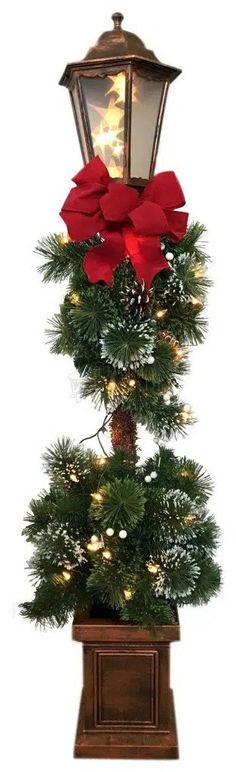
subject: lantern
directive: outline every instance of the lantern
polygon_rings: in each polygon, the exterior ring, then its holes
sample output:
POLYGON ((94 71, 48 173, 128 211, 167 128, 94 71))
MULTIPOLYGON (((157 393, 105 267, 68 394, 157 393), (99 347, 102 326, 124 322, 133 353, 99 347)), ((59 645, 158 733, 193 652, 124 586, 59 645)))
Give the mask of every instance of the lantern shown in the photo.
POLYGON ((154 172, 166 100, 169 84, 180 74, 181 70, 159 62, 154 53, 146 48, 142 41, 135 35, 122 29, 123 14, 114 13, 112 17, 115 29, 102 34, 97 43, 80 62, 68 64, 59 83, 66 86, 69 90, 84 163, 88 162, 93 156, 98 155, 107 166, 110 176, 131 185, 144 187, 154 172))

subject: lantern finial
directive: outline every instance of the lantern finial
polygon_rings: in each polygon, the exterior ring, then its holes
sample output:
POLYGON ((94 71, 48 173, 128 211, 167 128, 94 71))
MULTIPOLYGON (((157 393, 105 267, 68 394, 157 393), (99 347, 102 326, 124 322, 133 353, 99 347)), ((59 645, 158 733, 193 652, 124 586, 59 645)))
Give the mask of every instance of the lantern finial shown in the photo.
POLYGON ((119 12, 116 12, 112 14, 112 17, 111 17, 114 23, 114 29, 120 28, 122 24, 122 22, 124 18, 123 14, 119 12))

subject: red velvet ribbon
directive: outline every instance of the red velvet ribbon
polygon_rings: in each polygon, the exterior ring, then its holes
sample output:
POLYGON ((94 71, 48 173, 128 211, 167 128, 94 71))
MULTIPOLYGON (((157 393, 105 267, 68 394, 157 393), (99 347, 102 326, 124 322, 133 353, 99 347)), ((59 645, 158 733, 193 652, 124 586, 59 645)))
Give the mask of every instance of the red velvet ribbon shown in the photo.
POLYGON ((129 257, 139 281, 144 281, 148 289, 150 287, 153 277, 162 270, 170 267, 161 249, 161 237, 166 236, 173 242, 178 242, 186 233, 188 213, 174 211, 185 204, 184 196, 176 175, 172 171, 160 173, 153 177, 141 193, 134 188, 111 179, 104 163, 96 155, 73 179, 76 185, 72 188, 62 207, 60 214, 66 224, 70 238, 74 241, 83 242, 99 233, 103 240, 99 245, 89 248, 84 259, 84 269, 91 283, 102 280, 111 285, 114 270, 123 259, 129 257))

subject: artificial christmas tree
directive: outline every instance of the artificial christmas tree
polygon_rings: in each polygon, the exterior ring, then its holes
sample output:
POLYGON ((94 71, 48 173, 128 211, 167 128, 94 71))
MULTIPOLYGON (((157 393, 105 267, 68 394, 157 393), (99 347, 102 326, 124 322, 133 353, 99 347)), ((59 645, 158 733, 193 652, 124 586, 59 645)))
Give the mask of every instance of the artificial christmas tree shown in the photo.
POLYGON ((22 614, 40 624, 62 625, 74 614, 73 638, 84 642, 84 693, 75 746, 75 756, 178 758, 178 747, 172 698, 169 683, 169 642, 179 639, 178 605, 206 603, 220 588, 220 570, 213 557, 218 543, 218 529, 206 506, 212 489, 210 478, 196 461, 178 457, 164 444, 194 421, 190 407, 178 396, 182 377, 188 370, 188 348, 203 341, 206 325, 203 313, 209 281, 206 275, 207 257, 202 246, 203 226, 196 222, 187 228, 187 213, 178 211, 185 203, 183 192, 174 172, 163 172, 152 177, 168 84, 180 71, 160 64, 138 39, 121 29, 121 14, 114 14, 114 31, 104 34, 82 63, 68 65, 61 81, 70 89, 86 165, 73 179, 74 184, 60 212, 69 233, 47 237, 36 247, 44 262, 40 267, 44 281, 68 279, 68 291, 48 330, 53 353, 70 354, 81 377, 81 399, 90 396, 103 411, 102 423, 94 434, 99 442, 99 456, 84 447, 87 437, 75 444, 65 437, 44 453, 45 469, 50 479, 50 488, 31 503, 24 534, 36 547, 29 564, 36 586, 34 600, 22 605, 22 614), (147 147, 140 157, 132 143, 132 120, 137 128, 144 83, 154 111, 156 124, 147 175, 147 147), (158 442, 155 456, 140 464, 137 425, 144 425, 158 442), (112 450, 107 453, 103 434, 110 430, 112 450), (160 101, 153 106, 153 88, 160 101))

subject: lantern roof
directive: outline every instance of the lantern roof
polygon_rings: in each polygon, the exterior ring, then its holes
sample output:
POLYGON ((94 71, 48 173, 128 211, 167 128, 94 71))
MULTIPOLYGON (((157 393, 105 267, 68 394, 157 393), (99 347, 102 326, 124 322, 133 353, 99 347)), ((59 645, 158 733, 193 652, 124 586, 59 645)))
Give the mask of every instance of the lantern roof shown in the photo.
POLYGON ((68 86, 73 72, 80 67, 87 68, 92 65, 101 65, 104 63, 111 64, 115 61, 120 62, 136 61, 148 65, 148 64, 171 82, 181 73, 180 69, 161 63, 157 58, 153 51, 149 50, 138 36, 122 28, 123 15, 117 12, 112 15, 114 25, 113 29, 105 32, 100 36, 95 46, 91 47, 83 60, 75 63, 68 64, 59 82, 61 85, 68 86))

